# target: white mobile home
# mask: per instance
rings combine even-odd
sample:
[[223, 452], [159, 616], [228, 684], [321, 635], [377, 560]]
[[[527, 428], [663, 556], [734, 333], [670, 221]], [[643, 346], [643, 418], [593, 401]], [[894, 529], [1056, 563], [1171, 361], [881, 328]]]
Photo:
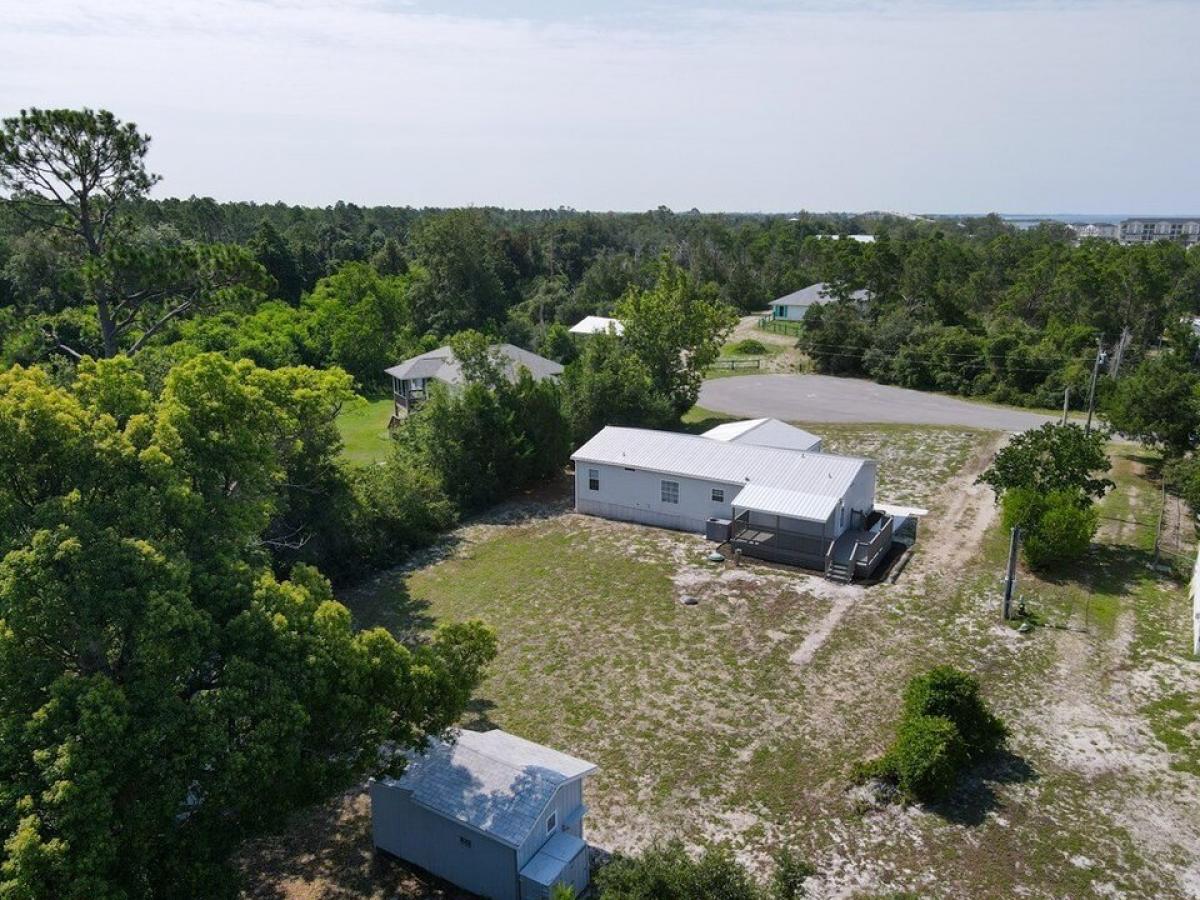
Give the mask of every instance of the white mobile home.
[[610, 518], [703, 533], [750, 555], [817, 568], [839, 577], [870, 573], [891, 545], [891, 517], [875, 511], [876, 464], [872, 461], [829, 454], [726, 441], [710, 437], [644, 429], [611, 427], [605, 428], [574, 453], [576, 511]]
[[374, 845], [473, 893], [496, 900], [545, 900], [555, 884], [564, 883], [581, 895], [589, 885], [590, 861], [583, 835], [583, 779], [597, 769], [593, 764], [493, 728], [487, 732], [460, 731], [451, 741], [436, 741], [424, 755], [414, 757], [401, 777], [371, 783], [372, 829]]

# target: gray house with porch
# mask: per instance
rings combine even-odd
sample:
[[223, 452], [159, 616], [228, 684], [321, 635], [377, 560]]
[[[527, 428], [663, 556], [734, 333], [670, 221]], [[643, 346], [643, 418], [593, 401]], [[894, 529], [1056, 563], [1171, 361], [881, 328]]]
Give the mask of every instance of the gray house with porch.
[[480, 896], [502, 900], [546, 900], [554, 884], [565, 883], [581, 894], [590, 882], [589, 852], [583, 837], [583, 780], [597, 769], [593, 764], [494, 728], [488, 732], [460, 731], [449, 741], [435, 741], [425, 754], [414, 756], [400, 779], [383, 779], [370, 783], [373, 845]]
[[[430, 387], [436, 382], [455, 390], [466, 382], [461, 365], [450, 346], [444, 346], [406, 360], [385, 370], [392, 383], [394, 403], [393, 421], [403, 418], [427, 398]], [[489, 348], [498, 360], [505, 375], [510, 381], [515, 381], [521, 369], [527, 369], [534, 379], [556, 378], [563, 373], [563, 365], [511, 344], [498, 344]]]

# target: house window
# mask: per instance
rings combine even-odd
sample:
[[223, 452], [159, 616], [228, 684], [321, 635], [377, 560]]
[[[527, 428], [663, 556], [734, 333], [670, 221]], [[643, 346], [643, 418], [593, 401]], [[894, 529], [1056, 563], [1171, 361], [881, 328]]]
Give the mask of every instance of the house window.
[[679, 486], [678, 482], [670, 481], [662, 481], [660, 496], [663, 503], [679, 504]]
[[598, 491], [600, 488], [600, 481], [599, 470], [595, 469], [588, 469], [588, 489], [591, 491]]
[[549, 816], [546, 823], [546, 832], [550, 833], [554, 831], [557, 825], [556, 813], [552, 812]]
[[463, 836], [459, 836], [459, 841], [462, 846], [466, 848], [471, 848], [472, 844], [471, 840]]
[[711, 490], [711, 499], [713, 502], [722, 503], [724, 502], [724, 490], [715, 488]]

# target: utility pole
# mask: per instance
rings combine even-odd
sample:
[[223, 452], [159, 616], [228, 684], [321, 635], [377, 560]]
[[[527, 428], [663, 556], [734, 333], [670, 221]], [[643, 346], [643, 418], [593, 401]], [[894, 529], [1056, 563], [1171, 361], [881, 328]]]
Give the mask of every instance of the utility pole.
[[1088, 401], [1088, 414], [1085, 429], [1085, 433], [1090, 433], [1094, 411], [1095, 391], [1100, 366], [1103, 359], [1103, 345], [1102, 338], [1098, 338], [1098, 348], [1090, 383]]
[[1005, 580], [1002, 609], [1003, 620], [1011, 619], [1011, 603], [1015, 587], [1017, 564], [1017, 556], [1020, 540], [1020, 526], [1012, 528], [1010, 539], [1010, 545]]
[[1064, 427], [1067, 424], [1070, 394], [1070, 386], [1067, 386], [1064, 391], [1063, 411], [1061, 423]]
[[1118, 377], [1124, 356], [1132, 338], [1130, 327], [1126, 326], [1123, 329], [1115, 350], [1109, 373], [1114, 379]]

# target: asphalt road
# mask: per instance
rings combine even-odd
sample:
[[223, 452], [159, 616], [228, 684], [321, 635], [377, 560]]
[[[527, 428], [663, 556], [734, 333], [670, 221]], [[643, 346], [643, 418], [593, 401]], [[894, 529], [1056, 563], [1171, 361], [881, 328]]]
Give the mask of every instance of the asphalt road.
[[702, 407], [726, 414], [750, 418], [768, 416], [791, 421], [822, 423], [885, 423], [971, 426], [993, 430], [1020, 431], [1038, 427], [1053, 417], [1017, 409], [975, 403], [946, 396], [878, 384], [865, 380], [816, 375], [770, 375], [725, 377], [703, 383], [698, 403]]

